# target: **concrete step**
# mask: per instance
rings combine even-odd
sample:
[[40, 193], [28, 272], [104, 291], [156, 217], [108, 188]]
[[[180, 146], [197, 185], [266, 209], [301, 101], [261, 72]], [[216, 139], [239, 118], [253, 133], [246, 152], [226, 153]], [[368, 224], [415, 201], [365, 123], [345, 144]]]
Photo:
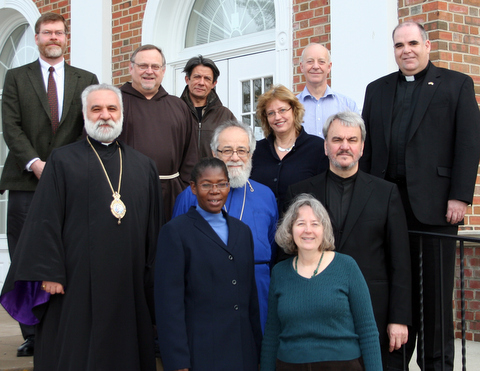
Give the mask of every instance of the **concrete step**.
[[[33, 357], [16, 357], [17, 348], [24, 342], [17, 322], [11, 318], [0, 304], [0, 371], [33, 371]], [[466, 348], [466, 369], [470, 371], [475, 371], [480, 369], [480, 342], [467, 341]], [[461, 339], [455, 340], [455, 370], [462, 370], [461, 349]], [[420, 369], [415, 363], [416, 354], [413, 355], [410, 365], [410, 371], [419, 371]], [[157, 371], [164, 371], [160, 361], [157, 359]]]

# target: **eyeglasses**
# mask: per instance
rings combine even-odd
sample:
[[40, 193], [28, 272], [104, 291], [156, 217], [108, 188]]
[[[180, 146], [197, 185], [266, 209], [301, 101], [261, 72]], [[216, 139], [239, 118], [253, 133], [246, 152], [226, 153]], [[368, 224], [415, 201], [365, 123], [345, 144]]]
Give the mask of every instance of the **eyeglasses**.
[[227, 148], [223, 150], [217, 149], [217, 152], [221, 153], [222, 155], [226, 157], [230, 157], [233, 156], [234, 153], [236, 153], [238, 157], [245, 157], [249, 154], [249, 150], [248, 150], [245, 148], [239, 148], [236, 150], [234, 150], [230, 148]]
[[276, 111], [273, 110], [266, 113], [266, 116], [269, 118], [273, 118], [275, 117], [277, 113], [281, 115], [283, 115], [288, 111], [292, 109], [292, 107], [288, 108], [289, 109], [282, 108]]
[[149, 69], [150, 68], [154, 71], [159, 71], [163, 66], [164, 65], [152, 64], [153, 65], [145, 64], [140, 64], [133, 62], [130, 63], [137, 65], [138, 67], [141, 71], [145, 71]]
[[41, 31], [40, 33], [45, 36], [50, 37], [54, 34], [58, 37], [61, 37], [66, 35], [66, 32], [64, 31], [55, 31], [43, 30], [45, 31]]
[[227, 182], [223, 182], [225, 183], [218, 183], [214, 184], [210, 183], [204, 183], [199, 185], [200, 188], [205, 191], [209, 191], [213, 189], [215, 186], [218, 190], [222, 190], [227, 188], [231, 185]]

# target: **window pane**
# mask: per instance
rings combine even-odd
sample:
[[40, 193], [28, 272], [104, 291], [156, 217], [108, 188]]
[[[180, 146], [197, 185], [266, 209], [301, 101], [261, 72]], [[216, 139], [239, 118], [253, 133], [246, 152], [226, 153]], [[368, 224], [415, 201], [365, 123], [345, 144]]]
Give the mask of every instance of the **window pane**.
[[274, 0], [197, 0], [194, 4], [188, 23], [185, 43], [185, 47], [189, 47], [241, 36], [275, 28], [275, 17]]
[[264, 82], [264, 92], [268, 91], [273, 83], [273, 76], [269, 76], [271, 77], [265, 77]]
[[263, 93], [262, 88], [262, 79], [255, 79], [254, 81], [253, 79], [254, 91], [254, 98], [255, 96], [254, 103], [254, 110], [256, 110], [258, 99], [262, 94]]
[[250, 81], [246, 81], [242, 82], [242, 111], [243, 113], [250, 112], [251, 102], [250, 83]]
[[5, 75], [8, 69], [20, 66], [33, 61], [38, 58], [38, 51], [35, 45], [33, 29], [28, 25], [22, 25], [18, 27], [11, 33], [6, 42], [2, 47], [0, 54], [0, 88], [3, 88]]

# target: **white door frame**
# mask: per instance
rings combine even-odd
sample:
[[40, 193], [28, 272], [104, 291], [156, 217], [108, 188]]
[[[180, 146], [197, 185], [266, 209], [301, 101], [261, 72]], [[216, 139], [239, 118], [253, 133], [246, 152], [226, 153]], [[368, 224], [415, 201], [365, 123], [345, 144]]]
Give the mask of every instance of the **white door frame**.
[[[1, 48], [14, 29], [26, 21], [33, 29], [40, 14], [37, 7], [34, 2], [22, 0], [5, 0], [0, 2], [0, 48]], [[0, 234], [0, 290], [2, 287], [10, 265], [10, 260], [7, 241], [6, 234]], [[1, 101], [1, 97], [3, 86], [0, 86], [0, 103]]]
[[178, 95], [182, 92], [175, 92], [175, 67], [185, 64], [188, 59], [197, 54], [202, 54], [214, 59], [221, 59], [254, 53], [274, 48], [276, 52], [276, 60], [275, 67], [276, 83], [282, 84], [291, 89], [293, 76], [292, 39], [292, 0], [274, 0], [276, 23], [275, 29], [258, 33], [250, 38], [243, 39], [249, 41], [234, 43], [230, 40], [225, 40], [215, 43], [189, 48], [185, 52], [184, 43], [186, 30], [190, 13], [195, 0], [174, 1], [168, 0], [149, 0], [146, 6], [142, 28], [142, 44], [153, 44], [162, 48], [167, 60], [167, 70], [162, 84], [168, 92]]

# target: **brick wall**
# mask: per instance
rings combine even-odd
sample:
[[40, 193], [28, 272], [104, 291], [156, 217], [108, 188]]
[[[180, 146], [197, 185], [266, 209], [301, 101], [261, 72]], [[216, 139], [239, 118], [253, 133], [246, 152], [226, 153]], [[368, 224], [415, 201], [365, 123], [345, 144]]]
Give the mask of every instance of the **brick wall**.
[[[464, 257], [465, 303], [466, 335], [466, 340], [472, 340], [480, 342], [480, 246], [474, 246], [471, 244], [466, 244], [464, 251]], [[457, 249], [457, 267], [455, 275], [456, 277], [456, 289], [454, 295], [455, 319], [455, 337], [461, 338], [462, 331], [461, 322], [461, 304], [460, 281], [460, 271], [459, 266], [460, 264], [459, 249]]]
[[112, 0], [112, 76], [114, 85], [119, 86], [131, 80], [128, 68], [130, 57], [134, 50], [141, 45], [141, 35], [143, 18], [147, 0]]
[[293, 90], [295, 94], [299, 93], [305, 88], [305, 79], [300, 70], [300, 58], [303, 50], [309, 43], [314, 42], [320, 43], [330, 50], [330, 43], [331, 39], [330, 34], [330, 0], [293, 0], [293, 63], [294, 67], [293, 76]]

